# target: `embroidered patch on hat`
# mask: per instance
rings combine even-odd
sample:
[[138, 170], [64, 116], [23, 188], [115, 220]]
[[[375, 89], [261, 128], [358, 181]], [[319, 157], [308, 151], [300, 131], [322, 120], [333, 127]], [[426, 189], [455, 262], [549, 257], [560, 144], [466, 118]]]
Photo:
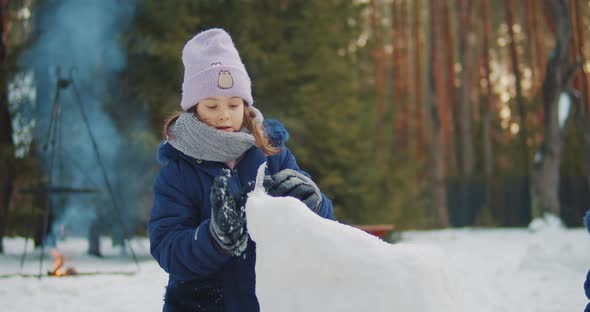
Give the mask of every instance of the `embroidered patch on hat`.
[[218, 75], [218, 87], [221, 89], [228, 89], [233, 87], [234, 82], [230, 72], [226, 70], [222, 71], [220, 71]]

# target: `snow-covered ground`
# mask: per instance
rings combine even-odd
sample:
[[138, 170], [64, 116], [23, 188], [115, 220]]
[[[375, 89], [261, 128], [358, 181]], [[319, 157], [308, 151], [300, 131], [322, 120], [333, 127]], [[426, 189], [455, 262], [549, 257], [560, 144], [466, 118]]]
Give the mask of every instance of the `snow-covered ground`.
[[464, 292], [482, 307], [478, 311], [529, 311], [533, 312], [568, 311], [582, 311], [588, 301], [585, 296], [583, 286], [586, 274], [590, 266], [590, 238], [584, 229], [572, 229], [546, 228], [536, 232], [525, 229], [467, 229], [404, 233], [405, 241], [409, 243], [435, 245], [444, 249], [451, 261], [455, 273], [463, 275]]
[[[460, 275], [466, 286], [464, 292], [480, 305], [480, 311], [556, 312], [561, 311], [582, 311], [587, 301], [584, 295], [582, 285], [587, 271], [590, 267], [590, 238], [584, 229], [564, 229], [549, 227], [533, 231], [526, 229], [461, 229], [407, 232], [403, 234], [404, 242], [414, 245], [440, 247], [447, 255], [452, 268], [451, 273]], [[0, 299], [2, 311], [160, 311], [166, 276], [149, 255], [148, 240], [136, 239], [133, 244], [140, 260], [140, 271], [132, 276], [104, 275], [57, 278], [0, 278]], [[102, 260], [84, 255], [87, 243], [79, 238], [58, 242], [58, 248], [70, 257], [69, 264], [81, 272], [104, 271], [135, 271], [136, 267], [128, 256], [120, 254], [120, 250], [109, 248], [107, 240], [103, 245], [106, 255]], [[5, 243], [7, 254], [0, 256], [0, 274], [19, 273], [20, 258], [24, 245], [24, 240], [20, 238], [9, 238]], [[25, 273], [38, 273], [38, 254], [28, 256], [24, 268]], [[363, 293], [360, 289], [356, 296], [341, 300], [356, 300], [366, 302], [366, 311], [372, 311], [370, 302], [363, 301]], [[293, 261], [300, 261], [303, 255], [293, 255]], [[46, 261], [44, 272], [52, 265]], [[391, 311], [400, 311], [392, 307]], [[397, 263], [390, 263], [393, 268]]]
[[[149, 241], [145, 239], [135, 239], [132, 244], [139, 260], [139, 272], [131, 257], [123, 253], [117, 248], [111, 248], [109, 239], [103, 242], [103, 259], [86, 255], [87, 244], [85, 240], [73, 238], [58, 242], [57, 248], [69, 258], [65, 265], [73, 267], [80, 273], [99, 272], [138, 272], [134, 275], [100, 274], [92, 276], [51, 277], [22, 277], [0, 278], [0, 300], [3, 311], [54, 311], [58, 312], [79, 311], [161, 311], [163, 293], [167, 277], [149, 254]], [[0, 275], [15, 273], [20, 273], [20, 261], [25, 239], [19, 238], [5, 239], [6, 254], [0, 257]], [[29, 249], [22, 273], [35, 275], [39, 273], [39, 250], [33, 251], [29, 244]], [[47, 251], [42, 271], [44, 274], [53, 267], [53, 260]]]

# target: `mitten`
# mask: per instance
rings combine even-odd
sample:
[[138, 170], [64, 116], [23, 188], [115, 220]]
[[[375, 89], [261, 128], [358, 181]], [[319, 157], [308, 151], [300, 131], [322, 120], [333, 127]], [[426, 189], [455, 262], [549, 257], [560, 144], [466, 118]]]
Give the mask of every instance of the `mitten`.
[[247, 248], [248, 235], [245, 227], [246, 223], [246, 218], [244, 206], [237, 204], [236, 200], [232, 195], [228, 183], [231, 176], [230, 170], [222, 169], [221, 175], [215, 178], [212, 185], [210, 197], [211, 205], [211, 220], [209, 228], [211, 236], [218, 250], [225, 254], [234, 256], [238, 256]]
[[287, 196], [294, 197], [300, 200], [313, 211], [317, 213], [322, 200], [322, 196], [318, 187], [310, 178], [297, 171], [290, 169], [285, 169], [269, 177], [265, 177], [264, 182], [264, 186], [270, 196]]

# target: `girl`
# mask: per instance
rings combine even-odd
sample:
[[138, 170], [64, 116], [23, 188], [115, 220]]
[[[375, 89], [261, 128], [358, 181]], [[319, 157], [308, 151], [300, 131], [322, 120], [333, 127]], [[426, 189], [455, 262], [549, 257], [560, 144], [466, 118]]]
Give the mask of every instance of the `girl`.
[[333, 205], [304, 171], [300, 170], [293, 155], [284, 145], [289, 135], [279, 122], [264, 122], [261, 113], [253, 107], [250, 79], [230, 36], [223, 29], [211, 29], [198, 34], [185, 45], [181, 56], [185, 67], [181, 105], [183, 111], [170, 118], [163, 127], [165, 140], [159, 147], [158, 158], [162, 166], [154, 184], [154, 198], [149, 225], [150, 247], [152, 255], [170, 276], [164, 300], [164, 311], [260, 311], [255, 292], [255, 243], [248, 237], [244, 207], [245, 196], [256, 177], [257, 169], [263, 162], [267, 162], [265, 186], [270, 196], [291, 196], [299, 199], [320, 216], [333, 219]]

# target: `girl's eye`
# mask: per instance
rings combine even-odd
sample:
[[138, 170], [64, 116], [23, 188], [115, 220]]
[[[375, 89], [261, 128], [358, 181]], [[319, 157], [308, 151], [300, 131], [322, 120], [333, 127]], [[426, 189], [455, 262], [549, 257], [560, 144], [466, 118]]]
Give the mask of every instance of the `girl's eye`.
[[218, 107], [216, 106], [207, 106], [208, 109], [215, 109]]
[[238, 104], [233, 105], [233, 104], [229, 106], [233, 109], [240, 107], [239, 106]]

